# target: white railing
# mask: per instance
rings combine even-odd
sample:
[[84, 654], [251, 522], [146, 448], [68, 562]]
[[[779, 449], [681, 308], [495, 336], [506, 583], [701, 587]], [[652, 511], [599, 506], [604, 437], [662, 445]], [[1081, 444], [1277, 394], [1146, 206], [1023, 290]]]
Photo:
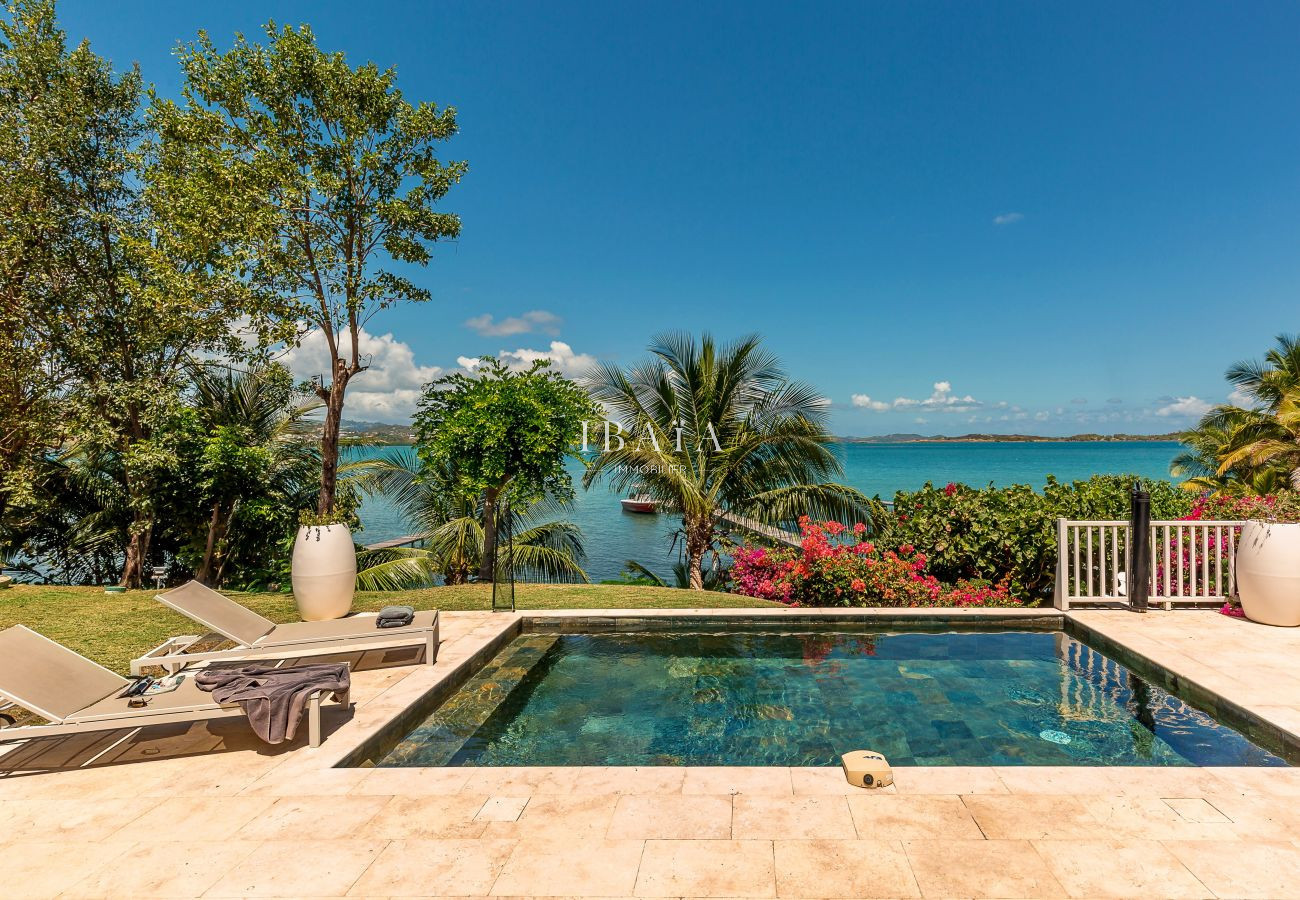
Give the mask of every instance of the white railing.
[[[1234, 593], [1234, 572], [1236, 541], [1242, 522], [1233, 521], [1152, 521], [1151, 526], [1151, 557], [1149, 573], [1149, 604], [1171, 608], [1173, 604], [1221, 604]], [[1054, 606], [1063, 609], [1080, 604], [1128, 603], [1129, 522], [1119, 520], [1080, 521], [1057, 519], [1058, 558]]]

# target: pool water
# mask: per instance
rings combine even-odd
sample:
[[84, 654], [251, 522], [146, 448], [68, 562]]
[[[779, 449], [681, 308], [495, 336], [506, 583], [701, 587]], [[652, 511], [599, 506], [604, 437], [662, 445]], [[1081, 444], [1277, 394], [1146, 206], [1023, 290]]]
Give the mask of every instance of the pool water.
[[676, 632], [521, 635], [380, 761], [379, 766], [656, 765], [831, 766], [850, 749], [882, 751], [893, 765], [1035, 765], [1280, 766], [1288, 763], [1209, 715], [1132, 674], [1127, 668], [1062, 632], [1039, 631], [910, 633], [770, 632], [741, 631], [726, 633]]

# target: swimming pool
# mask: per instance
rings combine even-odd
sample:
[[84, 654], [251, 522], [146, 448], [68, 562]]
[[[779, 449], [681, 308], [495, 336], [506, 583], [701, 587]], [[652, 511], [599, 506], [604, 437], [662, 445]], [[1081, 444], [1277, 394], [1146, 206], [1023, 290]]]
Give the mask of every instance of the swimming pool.
[[1288, 761], [1064, 631], [862, 631], [709, 630], [521, 634], [375, 763], [380, 766], [577, 766], [686, 765], [830, 766], [846, 751], [869, 748], [884, 753], [893, 765], [1282, 766]]

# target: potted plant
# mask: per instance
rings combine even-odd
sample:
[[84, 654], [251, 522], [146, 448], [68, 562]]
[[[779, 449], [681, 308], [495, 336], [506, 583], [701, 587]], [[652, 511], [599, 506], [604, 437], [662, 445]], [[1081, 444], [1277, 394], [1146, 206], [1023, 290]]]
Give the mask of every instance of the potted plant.
[[341, 618], [351, 611], [356, 578], [356, 553], [351, 528], [344, 515], [337, 513], [321, 515], [304, 512], [301, 516], [292, 556], [291, 578], [294, 598], [301, 618], [305, 621], [320, 621]]
[[1264, 499], [1253, 517], [1243, 525], [1236, 552], [1235, 563], [1236, 577], [1242, 608], [1247, 618], [1258, 623], [1291, 627], [1300, 626], [1300, 496], [1288, 492]]

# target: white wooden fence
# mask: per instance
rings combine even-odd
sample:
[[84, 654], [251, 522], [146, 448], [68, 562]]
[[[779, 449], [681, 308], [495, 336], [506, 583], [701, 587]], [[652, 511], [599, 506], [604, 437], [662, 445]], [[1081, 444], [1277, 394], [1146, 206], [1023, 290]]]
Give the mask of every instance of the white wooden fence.
[[[1163, 604], [1167, 610], [1174, 604], [1222, 604], [1235, 590], [1234, 570], [1236, 543], [1241, 521], [1193, 521], [1152, 521], [1149, 603], [1153, 606]], [[1120, 520], [1081, 521], [1057, 519], [1058, 560], [1054, 605], [1065, 610], [1076, 604], [1128, 604], [1129, 522]]]

